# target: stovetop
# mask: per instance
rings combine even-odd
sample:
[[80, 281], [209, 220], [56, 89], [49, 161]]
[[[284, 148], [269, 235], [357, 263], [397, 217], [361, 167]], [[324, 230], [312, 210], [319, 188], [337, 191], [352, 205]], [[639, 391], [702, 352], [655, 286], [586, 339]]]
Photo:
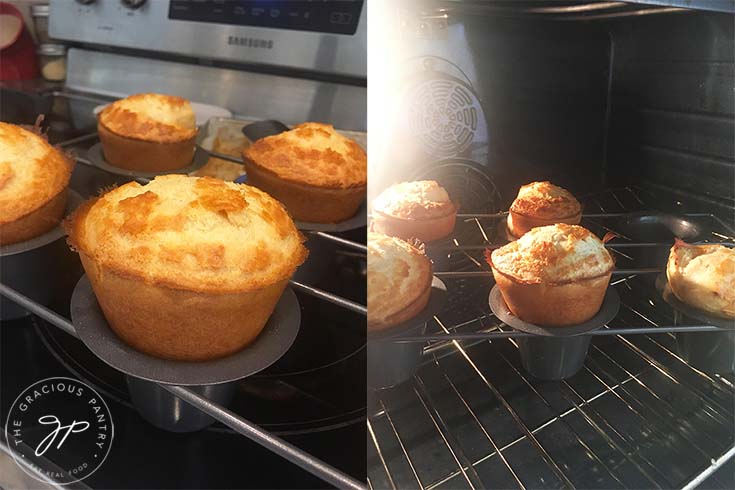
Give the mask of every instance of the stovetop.
[[[11, 403], [22, 390], [37, 381], [51, 377], [69, 377], [82, 380], [100, 393], [108, 405], [115, 425], [115, 436], [109, 456], [99, 470], [83, 481], [93, 488], [323, 488], [328, 484], [218, 423], [198, 432], [179, 434], [158, 429], [141, 418], [132, 406], [123, 375], [101, 361], [79, 341], [38, 317], [30, 317], [0, 323], [0, 419], [5, 421]], [[299, 334], [292, 348], [275, 364], [256, 375], [238, 382], [233, 402], [228, 406], [232, 411], [359, 480], [365, 480], [365, 350], [364, 317], [297, 291], [302, 317]], [[15, 122], [27, 123], [35, 119], [34, 113], [40, 106], [47, 114], [50, 142], [57, 143], [93, 133], [96, 125], [90, 111], [99, 101], [78, 100], [2, 90], [4, 103], [11, 100], [15, 107], [3, 109], [3, 116], [12, 115]], [[365, 257], [339, 248], [332, 256], [328, 271], [313, 285], [361, 304], [366, 304]], [[86, 197], [107, 186], [122, 183], [121, 178], [77, 164], [70, 187]], [[69, 300], [77, 278], [70, 277], [67, 284], [59, 284], [51, 308], [69, 319]], [[364, 243], [365, 228], [341, 234], [344, 238]], [[69, 147], [80, 152], [97, 140], [91, 138]]]

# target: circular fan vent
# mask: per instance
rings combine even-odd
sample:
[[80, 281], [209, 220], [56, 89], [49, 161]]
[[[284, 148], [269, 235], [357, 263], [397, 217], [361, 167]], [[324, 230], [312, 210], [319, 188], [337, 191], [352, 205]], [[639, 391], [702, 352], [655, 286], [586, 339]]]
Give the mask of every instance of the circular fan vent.
[[420, 139], [428, 153], [438, 157], [445, 157], [458, 155], [465, 151], [474, 140], [482, 110], [478, 98], [471, 89], [458, 80], [438, 78], [420, 82], [412, 88], [409, 103], [409, 125], [412, 132]]

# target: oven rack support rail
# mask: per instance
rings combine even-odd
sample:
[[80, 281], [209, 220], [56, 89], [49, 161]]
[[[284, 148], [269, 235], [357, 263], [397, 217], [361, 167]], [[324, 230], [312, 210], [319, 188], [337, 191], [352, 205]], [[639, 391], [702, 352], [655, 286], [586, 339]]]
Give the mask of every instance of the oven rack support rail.
[[[161, 387], [247, 438], [332, 485], [338, 488], [358, 490], [366, 490], [366, 485], [306, 452], [261, 428], [257, 425], [188, 388], [181, 386], [173, 386], [160, 384]], [[78, 337], [74, 326], [69, 320], [4, 284], [0, 282], [0, 294], [10, 300], [76, 338]]]

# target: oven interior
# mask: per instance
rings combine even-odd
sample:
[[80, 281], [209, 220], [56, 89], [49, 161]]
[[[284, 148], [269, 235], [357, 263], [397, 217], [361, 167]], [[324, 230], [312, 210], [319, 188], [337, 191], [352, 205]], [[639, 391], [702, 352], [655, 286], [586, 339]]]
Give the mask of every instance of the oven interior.
[[[735, 487], [735, 379], [733, 375], [734, 332], [673, 333], [665, 327], [702, 324], [676, 313], [662, 298], [655, 285], [676, 235], [703, 242], [735, 243], [734, 43], [733, 14], [680, 8], [683, 2], [423, 2], [408, 10], [388, 9], [375, 15], [399, 17], [390, 41], [411, 74], [375, 81], [371, 70], [371, 86], [395, 88], [386, 79], [404, 81], [397, 134], [419, 150], [371, 158], [371, 197], [395, 181], [424, 177], [439, 180], [462, 205], [446, 261], [435, 263], [435, 274], [444, 281], [450, 294], [443, 308], [426, 327], [433, 340], [424, 343], [421, 365], [412, 379], [394, 387], [369, 392], [368, 481], [370, 488], [636, 488], [727, 488]], [[502, 242], [501, 218], [492, 215], [507, 209], [521, 184], [547, 179], [570, 190], [584, 205], [583, 225], [600, 236], [613, 230], [622, 246], [613, 248], [618, 270], [611, 282], [621, 298], [620, 312], [606, 328], [629, 329], [630, 333], [593, 337], [583, 368], [570, 378], [550, 382], [530, 376], [520, 361], [518, 340], [491, 336], [511, 329], [492, 314], [487, 299], [494, 282], [482, 254], [486, 247]], [[661, 212], [678, 216], [685, 230], [660, 219]], [[488, 338], [452, 339], [452, 334], [489, 333]], [[662, 328], [662, 333], [635, 334], [639, 328]], [[396, 144], [394, 135], [385, 131], [386, 149]], [[718, 2], [691, 2], [712, 8]], [[370, 342], [368, 349], [381, 349], [380, 342]]]

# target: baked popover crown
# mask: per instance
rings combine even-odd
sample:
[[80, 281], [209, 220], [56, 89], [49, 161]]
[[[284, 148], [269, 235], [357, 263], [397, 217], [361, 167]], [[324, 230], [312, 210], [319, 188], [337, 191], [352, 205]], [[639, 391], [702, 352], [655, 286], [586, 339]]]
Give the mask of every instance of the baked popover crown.
[[557, 224], [534, 228], [515, 241], [493, 251], [488, 260], [495, 270], [521, 283], [532, 284], [543, 283], [562, 284], [601, 276], [610, 272], [614, 266], [614, 261], [601, 240], [587, 229], [577, 225]]
[[308, 122], [299, 125], [288, 131], [259, 139], [243, 151], [243, 156], [254, 164], [267, 170], [288, 181], [329, 188], [348, 188], [365, 186], [367, 182], [367, 156], [364, 150], [354, 141], [338, 133], [331, 124]]
[[392, 185], [375, 198], [372, 208], [376, 211], [394, 217], [406, 219], [424, 219], [445, 216], [456, 212], [456, 206], [445, 189], [438, 182], [431, 180], [403, 182]]
[[195, 114], [189, 101], [181, 97], [154, 93], [145, 93], [134, 95], [112, 102], [98, 116], [99, 122], [108, 130], [120, 136], [140, 140], [163, 143], [172, 143], [186, 140], [194, 137], [197, 133]]
[[568, 191], [547, 181], [540, 182], [532, 182], [521, 187], [516, 198], [513, 202], [510, 209], [514, 212], [519, 214], [541, 218], [564, 218], [580, 213], [581, 206], [577, 199]]
[[430, 286], [432, 279], [432, 266], [430, 261], [419, 248], [401, 239], [373, 232], [368, 232], [368, 326], [377, 326], [389, 324], [391, 317], [396, 316], [420, 298]]
[[678, 299], [686, 303], [721, 317], [735, 318], [735, 250], [717, 244], [707, 245], [691, 245], [677, 239], [671, 249], [667, 265], [667, 275], [671, 289]]
[[280, 203], [256, 188], [207, 177], [192, 177], [181, 175], [158, 176], [146, 185], [130, 182], [84, 204], [66, 223], [71, 246], [98, 263], [122, 274], [140, 277], [147, 281], [177, 289], [210, 292], [239, 292], [259, 289], [289, 277], [306, 258], [307, 252], [302, 243], [304, 239]]
[[45, 137], [16, 125], [0, 122], [0, 224], [12, 222], [40, 208], [67, 187], [73, 167], [73, 162], [61, 151], [49, 144]]

